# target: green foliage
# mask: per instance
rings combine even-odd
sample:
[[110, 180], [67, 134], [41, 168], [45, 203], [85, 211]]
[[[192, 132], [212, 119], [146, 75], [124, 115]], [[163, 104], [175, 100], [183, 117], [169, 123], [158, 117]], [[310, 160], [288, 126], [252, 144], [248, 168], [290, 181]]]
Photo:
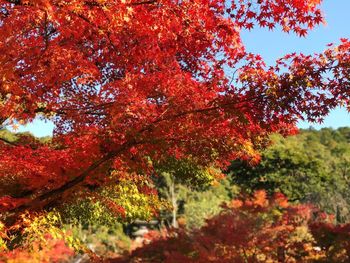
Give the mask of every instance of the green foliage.
[[144, 220], [149, 220], [153, 218], [162, 204], [159, 200], [153, 186], [148, 179], [142, 176], [134, 175], [132, 180], [117, 176], [115, 172], [112, 172], [114, 180], [118, 180], [117, 183], [113, 183], [109, 185], [105, 186], [94, 192], [77, 193], [75, 202], [70, 203], [64, 207], [62, 211], [65, 215], [65, 219], [67, 223], [73, 223], [80, 222], [85, 228], [90, 225], [99, 224], [107, 226], [113, 225], [116, 221], [125, 223], [133, 221], [137, 219]]
[[[54, 251], [55, 248], [64, 250], [70, 255], [74, 255], [73, 251], [80, 252], [85, 250], [83, 245], [78, 239], [71, 235], [71, 232], [64, 228], [63, 225], [60, 213], [56, 211], [49, 211], [51, 212], [33, 213], [34, 214], [25, 213], [21, 214], [20, 218], [11, 229], [6, 229], [2, 223], [0, 223], [0, 252], [2, 252], [10, 258], [25, 257], [30, 257], [33, 253], [33, 262], [42, 262], [40, 261], [34, 261], [34, 259], [41, 258], [45, 253], [47, 257], [51, 257], [50, 250]], [[14, 260], [13, 262], [26, 262], [24, 261], [18, 261]], [[0, 262], [2, 262], [0, 256]], [[48, 250], [51, 245], [52, 247]]]
[[0, 138], [6, 139], [8, 141], [13, 142], [17, 140], [18, 138], [15, 133], [8, 131], [10, 130], [4, 129], [0, 129]]
[[31, 218], [27, 215], [22, 215], [22, 219], [26, 226], [23, 231], [22, 234], [26, 236], [26, 241], [30, 243], [37, 239], [39, 239], [45, 243], [45, 235], [48, 234], [52, 235], [53, 238], [58, 239], [63, 239], [64, 233], [59, 227], [61, 224], [61, 219], [60, 215], [56, 212], [50, 212], [48, 213]]
[[[179, 160], [175, 159], [168, 159], [167, 161], [157, 165], [156, 168], [157, 175], [153, 177], [156, 187], [161, 198], [169, 203], [169, 209], [163, 210], [163, 218], [169, 223], [171, 217], [172, 224], [175, 228], [177, 225], [176, 220], [180, 217], [185, 220], [189, 228], [201, 225], [208, 216], [213, 215], [220, 211], [219, 204], [225, 200], [226, 192], [223, 195], [219, 190], [217, 194], [213, 190], [212, 185], [217, 183], [217, 179], [222, 177], [221, 171], [212, 167], [203, 167], [196, 164], [192, 159], [183, 159]], [[204, 198], [212, 202], [204, 202]], [[220, 188], [222, 193], [224, 190]], [[193, 214], [189, 211], [191, 210]]]
[[166, 161], [161, 163], [156, 164], [156, 168], [157, 176], [154, 176], [153, 179], [155, 181], [157, 188], [161, 189], [165, 185], [169, 185], [169, 177], [173, 177], [176, 184], [181, 184], [193, 189], [204, 189], [209, 187], [216, 178], [220, 171], [211, 167], [210, 168], [201, 166], [196, 164], [193, 160], [189, 159], [182, 159], [178, 160], [174, 158], [171, 158]]
[[100, 256], [105, 257], [110, 257], [122, 254], [129, 250], [131, 241], [129, 237], [124, 234], [122, 224], [115, 221], [113, 225], [102, 225], [98, 223], [90, 224], [87, 228], [82, 226], [81, 224], [75, 225], [67, 225], [64, 227], [71, 232], [73, 237], [79, 240], [86, 248], [90, 250], [94, 253]]
[[56, 211], [52, 211], [47, 213], [33, 217], [34, 218], [27, 217], [27, 215], [23, 215], [22, 219], [26, 226], [21, 234], [23, 238], [23, 243], [30, 244], [35, 242], [39, 242], [44, 245], [45, 245], [48, 235], [56, 240], [64, 240], [67, 245], [71, 248], [78, 251], [83, 249], [82, 245], [79, 240], [72, 236], [71, 236], [69, 232], [62, 228], [63, 224], [62, 222], [61, 215]]
[[34, 142], [38, 143], [43, 144], [51, 142], [52, 138], [49, 136], [42, 137], [38, 138], [39, 137], [34, 137], [34, 135], [29, 132], [20, 132], [18, 133], [12, 132], [6, 129], [0, 129], [0, 138], [12, 143], [25, 143]]
[[92, 197], [88, 197], [84, 199], [79, 199], [75, 202], [67, 205], [64, 208], [61, 212], [64, 216], [64, 223], [69, 224], [79, 225], [80, 224], [85, 228], [93, 224], [103, 225], [108, 226], [112, 225], [117, 219], [101, 202], [96, 200]]
[[130, 243], [130, 239], [124, 234], [123, 230], [122, 219], [114, 213], [104, 204], [92, 197], [88, 197], [84, 199], [79, 199], [74, 203], [65, 206], [61, 213], [64, 219], [63, 222], [62, 227], [71, 233], [72, 237], [80, 242], [84, 248], [100, 256], [115, 256], [117, 254], [129, 249]]
[[203, 226], [206, 220], [218, 214], [222, 209], [220, 205], [224, 202], [229, 200], [237, 193], [235, 187], [231, 187], [227, 179], [222, 179], [216, 184], [211, 187], [205, 191], [192, 191], [184, 186], [181, 190], [180, 194], [185, 203], [184, 204], [184, 210], [182, 215], [179, 215], [184, 218], [188, 229], [194, 229]]
[[276, 135], [272, 137], [273, 145], [262, 153], [262, 161], [257, 165], [253, 167], [245, 163], [238, 161], [233, 162], [229, 169], [232, 183], [241, 186], [244, 191], [251, 192], [257, 189], [264, 189], [271, 194], [277, 191], [284, 193], [291, 201], [302, 202], [310, 202], [329, 213], [336, 214], [338, 222], [344, 222], [350, 219], [350, 196], [348, 191], [350, 175], [350, 159], [349, 128], [342, 128], [337, 130], [327, 129], [322, 129], [321, 131], [309, 130], [303, 130], [299, 135], [286, 138]]
[[137, 181], [121, 180], [117, 184], [103, 188], [101, 193], [104, 197], [108, 198], [118, 205], [123, 208], [123, 220], [129, 222], [133, 221], [137, 219], [144, 220], [149, 220], [153, 218], [162, 205], [155, 192], [143, 193], [141, 189], [147, 188], [149, 190], [153, 190], [153, 186], [146, 180], [139, 178]]
[[109, 257], [122, 253], [130, 248], [130, 238], [123, 233], [123, 225], [138, 219], [143, 220], [150, 220], [156, 215], [158, 210], [162, 205], [153, 189], [151, 184], [145, 177], [137, 175], [132, 175], [133, 179], [129, 181], [116, 172], [112, 172], [112, 176], [113, 180], [117, 180], [117, 184], [113, 183], [102, 188], [95, 192], [77, 193], [76, 201], [68, 204], [61, 210], [66, 225], [65, 228], [71, 230], [73, 236], [78, 239], [89, 249], [100, 256]]

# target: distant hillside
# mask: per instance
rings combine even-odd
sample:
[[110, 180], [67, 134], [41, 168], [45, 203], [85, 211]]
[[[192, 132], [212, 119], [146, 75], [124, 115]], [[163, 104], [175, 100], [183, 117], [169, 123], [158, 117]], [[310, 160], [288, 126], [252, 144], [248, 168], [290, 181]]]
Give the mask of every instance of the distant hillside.
[[252, 167], [240, 161], [234, 161], [229, 169], [231, 183], [239, 185], [245, 192], [251, 192], [257, 189], [265, 189], [270, 193], [280, 191], [287, 195], [292, 202], [310, 202], [324, 210], [336, 215], [338, 222], [344, 222], [350, 219], [350, 127], [344, 127], [335, 130], [328, 128], [322, 129], [318, 131], [313, 129], [301, 130], [298, 135], [285, 138], [276, 135], [272, 137], [274, 143], [266, 150], [262, 154], [262, 160], [259, 165]]

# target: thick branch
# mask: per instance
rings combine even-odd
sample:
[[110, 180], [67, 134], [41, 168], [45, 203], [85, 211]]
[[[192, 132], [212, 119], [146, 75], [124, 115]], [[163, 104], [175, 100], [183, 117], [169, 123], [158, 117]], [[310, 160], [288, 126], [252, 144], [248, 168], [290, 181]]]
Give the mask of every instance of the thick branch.
[[116, 150], [111, 152], [106, 155], [101, 159], [97, 161], [92, 164], [75, 178], [58, 188], [43, 194], [28, 202], [20, 206], [16, 207], [8, 211], [15, 215], [28, 209], [33, 208], [40, 206], [43, 201], [49, 201], [56, 198], [68, 190], [76, 186], [85, 180], [88, 175], [103, 164], [112, 159], [119, 154], [129, 147], [135, 144], [136, 142], [132, 141], [122, 145]]
[[139, 5], [154, 4], [158, 2], [155, 0], [151, 0], [149, 1], [145, 1], [133, 3], [130, 4], [133, 5], [135, 5], [133, 6]]
[[[125, 150], [129, 147], [139, 144], [133, 139], [122, 145], [117, 149], [109, 153], [99, 160], [90, 165], [89, 167], [76, 177], [70, 181], [58, 188], [43, 194], [28, 202], [24, 204], [9, 211], [14, 214], [17, 214], [27, 209], [36, 207], [41, 205], [44, 200], [46, 202], [56, 198], [68, 190], [76, 186], [85, 180], [88, 175], [103, 164], [112, 159]], [[227, 103], [220, 106], [217, 106], [192, 110], [183, 112], [178, 114], [161, 118], [153, 122], [145, 128], [141, 129], [138, 133], [144, 132], [150, 129], [152, 125], [160, 122], [169, 120], [179, 118], [185, 115], [193, 114], [198, 113], [204, 113], [226, 107], [231, 106], [235, 104], [241, 103], [246, 101], [236, 101], [236, 102]], [[255, 97], [253, 98], [249, 98], [247, 101], [252, 100], [257, 98]], [[30, 198], [27, 196], [23, 198]]]
[[8, 140], [4, 138], [1, 138], [0, 136], [0, 141], [1, 141], [9, 145], [13, 146], [17, 146], [19, 145], [14, 142]]

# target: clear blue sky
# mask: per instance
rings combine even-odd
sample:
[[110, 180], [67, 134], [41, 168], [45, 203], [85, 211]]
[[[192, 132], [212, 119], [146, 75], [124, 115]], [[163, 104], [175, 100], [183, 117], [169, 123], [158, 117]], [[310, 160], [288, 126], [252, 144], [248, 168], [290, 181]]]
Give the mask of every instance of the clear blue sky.
[[[293, 34], [287, 34], [280, 31], [271, 31], [259, 28], [251, 31], [247, 31], [242, 34], [243, 41], [246, 46], [248, 51], [261, 54], [262, 56], [268, 64], [273, 64], [276, 59], [283, 56], [284, 54], [294, 52], [302, 52], [307, 54], [311, 54], [317, 52], [322, 52], [328, 43], [339, 43], [340, 37], [350, 38], [350, 17], [349, 13], [350, 9], [350, 0], [324, 0], [322, 7], [322, 9], [325, 15], [327, 24], [325, 25], [321, 25], [313, 30], [304, 38], [300, 38]], [[335, 128], [343, 126], [350, 126], [350, 115], [345, 108], [342, 109], [338, 108], [332, 112], [327, 116], [322, 124], [309, 123], [305, 122], [300, 122], [297, 127], [304, 128], [311, 126], [318, 129], [324, 127], [331, 127]]]
[[[242, 36], [243, 40], [247, 47], [247, 50], [253, 52], [261, 54], [268, 64], [273, 64], [276, 59], [287, 53], [296, 52], [311, 53], [323, 51], [328, 43], [338, 43], [340, 37], [350, 38], [350, 17], [349, 13], [350, 7], [350, 0], [324, 0], [323, 9], [327, 21], [327, 25], [322, 25], [310, 32], [306, 38], [300, 38], [292, 34], [288, 34], [278, 31], [270, 31], [263, 29], [255, 29], [249, 32], [243, 32]], [[336, 109], [326, 118], [322, 124], [313, 124], [302, 122], [297, 125], [301, 128], [308, 128], [310, 125], [316, 128], [329, 127], [337, 128], [343, 126], [350, 126], [350, 114], [344, 109]], [[35, 121], [26, 127], [20, 127], [20, 131], [29, 131], [38, 136], [52, 135], [53, 125], [51, 122], [45, 123], [41, 121]]]

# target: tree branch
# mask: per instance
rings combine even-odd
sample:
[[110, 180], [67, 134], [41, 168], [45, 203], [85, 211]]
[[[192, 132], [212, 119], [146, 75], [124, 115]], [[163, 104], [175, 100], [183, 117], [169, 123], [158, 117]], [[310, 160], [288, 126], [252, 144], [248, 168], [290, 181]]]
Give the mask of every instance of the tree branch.
[[129, 4], [135, 6], [139, 5], [154, 4], [158, 2], [155, 0], [148, 0], [150, 1], [145, 1], [133, 3]]
[[[68, 190], [76, 186], [85, 180], [88, 175], [103, 164], [112, 159], [125, 150], [129, 147], [133, 145], [138, 144], [133, 140], [132, 140], [122, 145], [116, 150], [109, 153], [102, 158], [92, 164], [86, 169], [76, 177], [73, 180], [69, 181], [60, 187], [43, 194], [33, 199], [28, 202], [23, 204], [8, 211], [12, 214], [12, 217], [14, 217], [19, 213], [31, 208], [40, 207], [43, 201], [49, 202], [57, 198], [62, 194]], [[29, 198], [29, 196], [25, 196], [21, 198]]]
[[14, 142], [8, 140], [4, 138], [1, 138], [0, 136], [0, 141], [1, 141], [9, 145], [13, 146], [17, 146], [19, 145]]
[[[49, 202], [55, 199], [68, 190], [76, 186], [85, 180], [88, 175], [103, 164], [112, 159], [125, 150], [130, 147], [144, 142], [138, 142], [133, 138], [125, 143], [115, 150], [110, 152], [102, 158], [92, 164], [81, 173], [73, 179], [69, 181], [60, 187], [52, 190], [37, 197], [22, 205], [9, 210], [10, 213], [15, 216], [15, 215], [28, 209], [37, 207], [42, 205], [42, 201]], [[203, 113], [223, 108], [248, 101], [256, 99], [256, 97], [254, 97], [246, 100], [233, 102], [224, 104], [217, 106], [205, 108], [191, 110], [182, 112], [178, 114], [165, 117], [163, 117], [153, 122], [137, 132], [139, 134], [148, 130], [152, 127], [152, 125], [160, 122], [170, 120], [181, 117], [185, 115], [197, 113]], [[30, 198], [30, 196], [25, 196], [22, 198]]]

